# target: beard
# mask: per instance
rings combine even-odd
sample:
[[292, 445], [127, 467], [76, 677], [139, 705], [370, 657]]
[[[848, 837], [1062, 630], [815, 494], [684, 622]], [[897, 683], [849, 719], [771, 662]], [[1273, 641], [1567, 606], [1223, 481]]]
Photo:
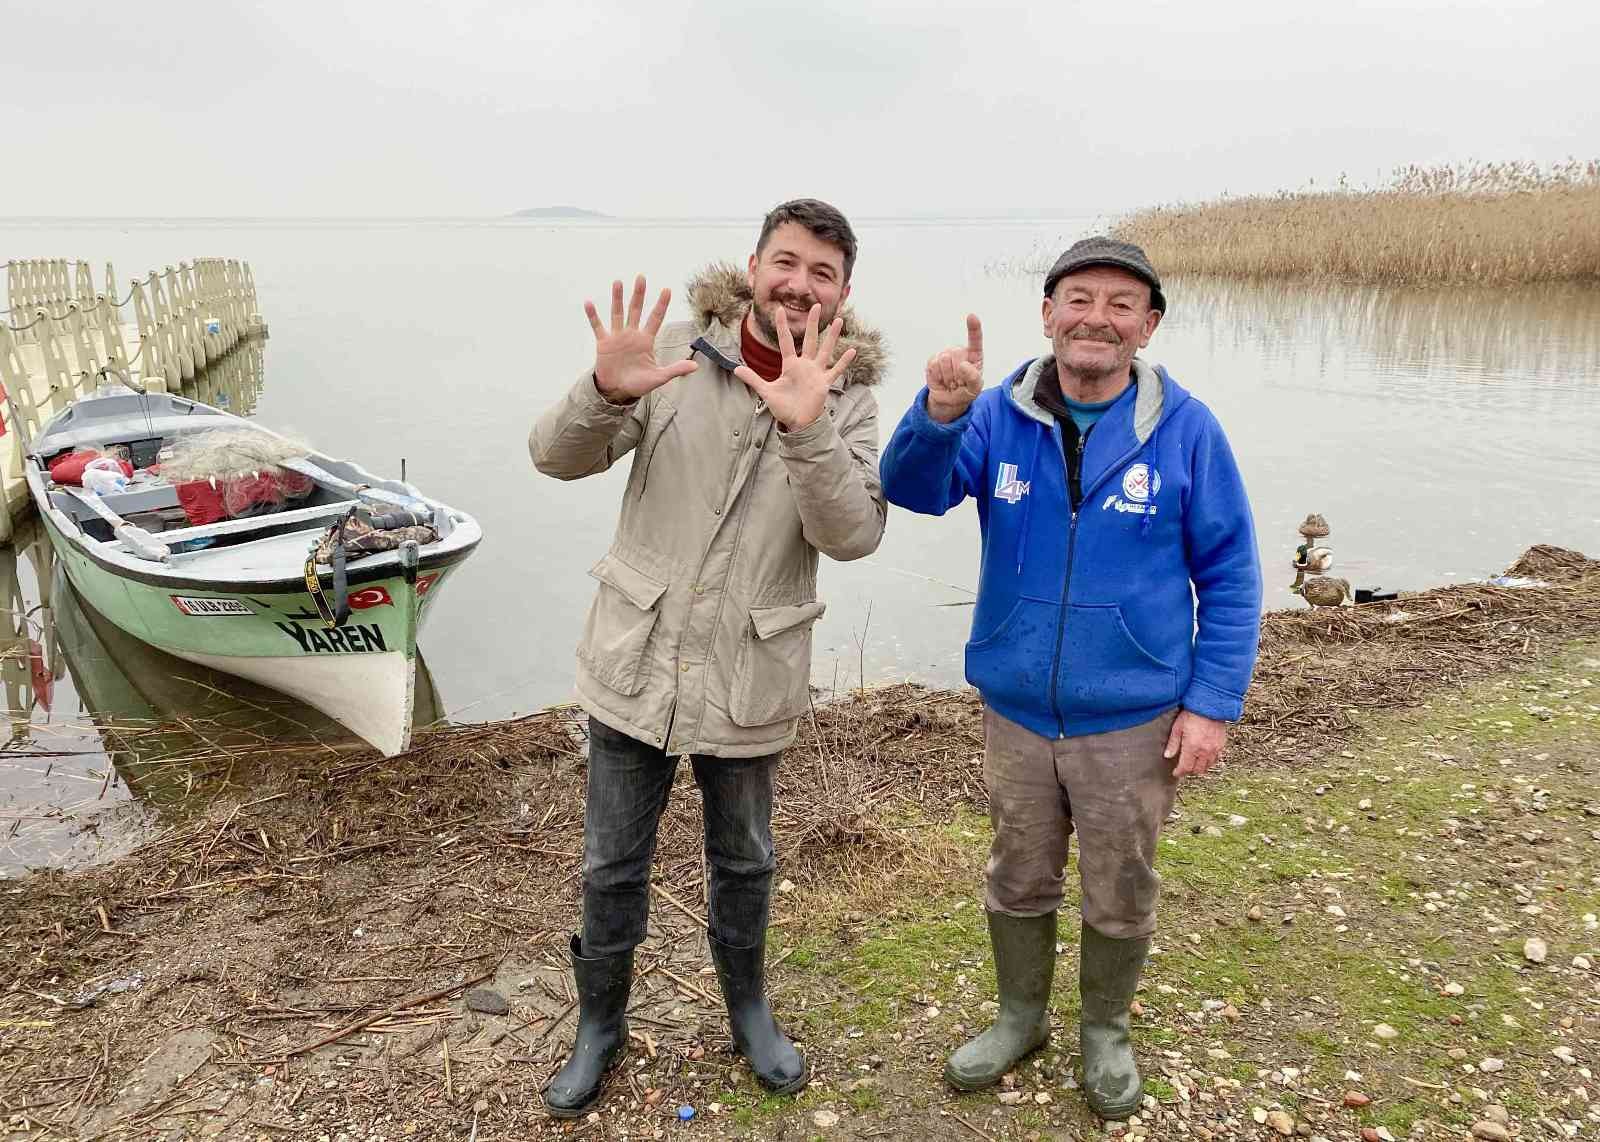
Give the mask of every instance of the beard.
[[1069, 349], [1074, 342], [1084, 341], [1112, 345], [1118, 351], [1108, 356], [1097, 356], [1094, 360], [1082, 361], [1070, 359], [1067, 353], [1057, 350], [1057, 369], [1086, 383], [1098, 382], [1128, 371], [1134, 354], [1121, 339], [1087, 336], [1074, 336], [1067, 338], [1066, 345]]
[[[785, 305], [793, 303], [803, 306], [807, 313], [818, 301], [813, 297], [794, 294], [787, 291], [775, 291], [763, 302], [757, 301], [752, 307], [752, 315], [758, 331], [775, 347], [781, 345], [771, 311], [773, 304]], [[798, 348], [803, 335], [805, 313], [795, 315], [801, 320], [802, 332], [796, 333], [791, 325], [790, 332]], [[819, 315], [819, 330], [825, 329], [835, 315], [825, 311]]]

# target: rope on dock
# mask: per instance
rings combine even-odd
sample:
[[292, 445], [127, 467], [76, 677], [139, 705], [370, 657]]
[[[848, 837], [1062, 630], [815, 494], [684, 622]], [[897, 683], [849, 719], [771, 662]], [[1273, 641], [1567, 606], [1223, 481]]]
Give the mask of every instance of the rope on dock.
[[[14, 332], [23, 332], [44, 319], [63, 321], [75, 311], [70, 305], [64, 312], [57, 314], [42, 308], [38, 310], [35, 318], [24, 326], [7, 325]], [[120, 301], [114, 300], [110, 303], [112, 308], [120, 310], [126, 307], [132, 299], [135, 290], [146, 283], [146, 279], [132, 279], [128, 292]], [[95, 303], [86, 307], [80, 303], [76, 312], [86, 313], [99, 308], [99, 299]], [[25, 307], [0, 309], [0, 314], [9, 314]]]

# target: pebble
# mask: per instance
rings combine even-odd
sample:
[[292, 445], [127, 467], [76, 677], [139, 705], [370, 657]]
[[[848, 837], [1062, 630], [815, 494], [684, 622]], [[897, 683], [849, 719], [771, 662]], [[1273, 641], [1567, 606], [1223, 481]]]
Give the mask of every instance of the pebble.
[[1510, 1116], [1506, 1108], [1498, 1104], [1489, 1104], [1484, 1107], [1483, 1119], [1504, 1125], [1510, 1125]]
[[1373, 1029], [1372, 1033], [1374, 1037], [1383, 1040], [1392, 1040], [1399, 1037], [1399, 1032], [1394, 1028], [1386, 1023], [1379, 1023]]
[[999, 1102], [1004, 1105], [1013, 1106], [1020, 1104], [1024, 1096], [1023, 1092], [1012, 1090], [1000, 1092], [997, 1097]]
[[506, 999], [496, 991], [486, 988], [474, 988], [465, 994], [465, 1004], [468, 1009], [476, 1012], [493, 1015], [503, 1015], [509, 1013], [509, 1005]]
[[1548, 948], [1546, 942], [1538, 937], [1530, 937], [1524, 942], [1523, 951], [1525, 959], [1534, 964], [1544, 963], [1548, 954]]
[[1505, 1064], [1503, 1059], [1492, 1057], [1482, 1059], [1478, 1065], [1480, 1071], [1487, 1073], [1494, 1073], [1504, 1070]]
[[1295, 1121], [1292, 1116], [1280, 1110], [1266, 1114], [1266, 1124], [1280, 1135], [1287, 1136], [1292, 1135], [1295, 1130]]
[[1593, 962], [1588, 956], [1582, 955], [1574, 956], [1570, 966], [1578, 970], [1587, 972], [1591, 970], [1593, 966]]
[[836, 1112], [821, 1108], [813, 1113], [812, 1120], [817, 1126], [825, 1129], [830, 1128], [838, 1124], [840, 1117]]
[[1485, 1140], [1489, 1142], [1508, 1142], [1512, 1137], [1509, 1130], [1505, 1125], [1486, 1119], [1474, 1123], [1471, 1127], [1471, 1135], [1475, 1138]]
[[1456, 997], [1463, 995], [1465, 991], [1464, 986], [1457, 982], [1452, 981], [1445, 984], [1442, 992], [1446, 995]]
[[1359, 1108], [1369, 1105], [1372, 1101], [1370, 1097], [1359, 1091], [1351, 1089], [1345, 1092], [1343, 1098], [1343, 1106], [1350, 1108]]
[[1553, 1049], [1552, 1054], [1561, 1061], [1569, 1065], [1576, 1065], [1578, 1061], [1570, 1047], [1561, 1046]]

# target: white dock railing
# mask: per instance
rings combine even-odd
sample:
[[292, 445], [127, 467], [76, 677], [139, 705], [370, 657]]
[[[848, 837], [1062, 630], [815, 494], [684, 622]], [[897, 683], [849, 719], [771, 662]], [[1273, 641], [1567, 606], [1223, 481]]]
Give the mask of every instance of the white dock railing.
[[0, 381], [8, 399], [0, 411], [7, 429], [0, 446], [0, 542], [9, 538], [13, 516], [26, 507], [27, 495], [22, 479], [23, 448], [43, 423], [99, 384], [108, 372], [149, 391], [178, 391], [225, 357], [239, 343], [265, 334], [249, 263], [211, 258], [182, 263], [131, 281], [127, 294], [118, 298], [114, 268], [108, 262], [99, 291], [87, 261], [29, 260], [6, 262], [8, 307], [0, 317]]

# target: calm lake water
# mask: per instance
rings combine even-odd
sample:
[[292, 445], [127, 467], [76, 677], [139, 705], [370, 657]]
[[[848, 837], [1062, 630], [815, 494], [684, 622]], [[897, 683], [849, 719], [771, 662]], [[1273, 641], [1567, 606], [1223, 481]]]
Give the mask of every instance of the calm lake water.
[[[0, 259], [61, 256], [115, 263], [120, 280], [196, 255], [250, 260], [272, 337], [264, 344], [259, 394], [236, 392], [264, 421], [384, 473], [397, 473], [402, 456], [414, 483], [479, 517], [487, 538], [436, 605], [422, 640], [438, 711], [459, 722], [503, 717], [564, 700], [570, 692], [573, 649], [594, 584], [585, 572], [608, 547], [625, 470], [568, 485], [536, 475], [526, 457], [527, 429], [593, 359], [581, 302], [636, 271], [674, 289], [709, 260], [744, 261], [756, 235], [751, 219], [727, 221], [15, 222], [0, 221]], [[1494, 574], [1536, 541], [1600, 552], [1600, 291], [1568, 288], [1408, 290], [1271, 287], [1176, 279], [1166, 291], [1173, 307], [1147, 351], [1214, 409], [1230, 436], [1253, 498], [1271, 608], [1302, 605], [1286, 592], [1296, 524], [1311, 510], [1329, 518], [1335, 575], [1402, 590]], [[29, 622], [3, 658], [13, 741], [0, 755], [0, 871], [80, 861], [118, 850], [161, 804], [181, 800], [189, 785], [182, 762], [216, 736], [241, 753], [286, 735], [338, 736], [312, 713], [264, 692], [230, 703], [238, 689], [127, 640], [51, 588], [48, 552], [27, 548], [0, 553], [0, 585]], [[861, 222], [853, 303], [886, 336], [896, 361], [878, 393], [885, 439], [917, 390], [926, 356], [961, 339], [968, 310], [983, 317], [992, 380], [1044, 347], [1038, 316], [1042, 267], [1093, 220]], [[881, 551], [855, 564], [823, 563], [814, 681], [827, 690], [904, 677], [957, 684], [977, 567], [976, 517], [969, 505], [937, 521], [893, 510]], [[192, 728], [167, 740], [149, 726], [188, 715]]]

